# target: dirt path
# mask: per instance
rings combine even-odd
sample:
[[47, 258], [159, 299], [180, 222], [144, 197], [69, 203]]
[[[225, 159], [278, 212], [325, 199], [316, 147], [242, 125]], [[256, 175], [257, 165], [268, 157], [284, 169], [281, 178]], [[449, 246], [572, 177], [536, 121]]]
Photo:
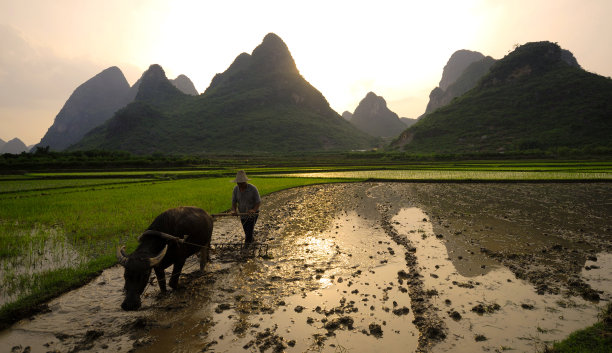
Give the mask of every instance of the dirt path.
[[[364, 183], [315, 186], [284, 191], [266, 197], [256, 230], [258, 239], [271, 247], [267, 258], [215, 253], [203, 276], [197, 273], [196, 259], [187, 264], [182, 289], [160, 297], [154, 284], [144, 294], [143, 309], [132, 314], [120, 311], [122, 271], [117, 267], [108, 270], [93, 283], [50, 302], [50, 311], [23, 321], [0, 334], [0, 350], [41, 352], [56, 351], [221, 352], [250, 351], [291, 352], [369, 352], [378, 347], [389, 352], [433, 352], [513, 349], [532, 351], [544, 342], [562, 338], [570, 332], [595, 322], [598, 304], [612, 296], [612, 232], [608, 220], [612, 212], [612, 184], [440, 184]], [[216, 222], [213, 242], [241, 241], [238, 220], [224, 219]]]

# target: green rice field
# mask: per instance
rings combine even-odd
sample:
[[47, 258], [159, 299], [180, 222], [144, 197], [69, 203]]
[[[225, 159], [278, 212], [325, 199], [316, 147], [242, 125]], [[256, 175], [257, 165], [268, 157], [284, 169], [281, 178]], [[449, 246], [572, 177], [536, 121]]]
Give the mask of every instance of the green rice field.
[[44, 180], [30, 179], [18, 180], [0, 181], [0, 198], [5, 197], [7, 194], [11, 194], [28, 191], [37, 191], [61, 189], [67, 188], [68, 189], [97, 186], [111, 185], [133, 183], [147, 181], [147, 179], [114, 179], [110, 178], [108, 179], [56, 179]]
[[299, 177], [312, 178], [332, 178], [378, 180], [419, 181], [530, 181], [577, 181], [612, 180], [612, 173], [608, 172], [553, 171], [499, 171], [483, 170], [479, 171], [461, 170], [364, 170], [360, 171], [347, 171], [300, 173], [274, 174], [274, 176]]

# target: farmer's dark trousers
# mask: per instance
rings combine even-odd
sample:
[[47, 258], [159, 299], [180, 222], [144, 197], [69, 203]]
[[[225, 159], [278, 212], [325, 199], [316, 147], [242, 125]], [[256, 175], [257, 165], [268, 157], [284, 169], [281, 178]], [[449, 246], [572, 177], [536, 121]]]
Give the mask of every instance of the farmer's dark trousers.
[[245, 235], [245, 244], [249, 244], [254, 242], [254, 230], [255, 224], [258, 218], [258, 214], [253, 216], [241, 217], [241, 221]]

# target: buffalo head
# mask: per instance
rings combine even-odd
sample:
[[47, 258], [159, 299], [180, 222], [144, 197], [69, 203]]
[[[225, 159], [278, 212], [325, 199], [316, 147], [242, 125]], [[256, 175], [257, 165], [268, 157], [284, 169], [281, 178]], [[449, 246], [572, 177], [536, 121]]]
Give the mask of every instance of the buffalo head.
[[124, 288], [125, 294], [125, 298], [121, 306], [123, 310], [137, 310], [141, 305], [140, 297], [145, 289], [150, 277], [152, 268], [158, 265], [165, 256], [168, 246], [166, 245], [160, 253], [153, 257], [142, 257], [136, 251], [130, 255], [126, 255], [125, 251], [125, 247], [119, 247], [117, 253], [118, 261], [124, 268], [124, 275], [125, 283]]

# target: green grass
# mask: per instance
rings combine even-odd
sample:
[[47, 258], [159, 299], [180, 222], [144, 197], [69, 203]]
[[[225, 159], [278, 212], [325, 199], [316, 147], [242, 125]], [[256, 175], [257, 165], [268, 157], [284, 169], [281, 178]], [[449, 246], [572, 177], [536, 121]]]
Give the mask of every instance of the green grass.
[[[232, 185], [229, 178], [198, 178], [125, 184], [120, 188], [82, 188], [76, 179], [73, 192], [55, 192], [34, 194], [25, 190], [16, 196], [27, 195], [27, 197], [0, 198], [0, 291], [5, 300], [0, 311], [0, 326], [9, 324], [29, 313], [40, 304], [65, 291], [83, 284], [105, 268], [116, 263], [115, 252], [118, 245], [125, 242], [130, 249], [135, 247], [137, 237], [160, 212], [176, 206], [193, 205], [204, 209], [211, 213], [218, 213], [230, 208]], [[329, 182], [329, 179], [281, 178], [256, 178], [252, 180], [262, 195], [297, 186]], [[53, 242], [60, 243], [60, 249], [69, 248], [66, 256], [59, 256], [55, 263], [41, 262], [35, 258], [45, 254]], [[42, 186], [46, 182], [53, 185], [54, 180], [39, 180]]]
[[3, 181], [0, 181], [0, 194], [12, 194], [25, 191], [37, 191], [69, 188], [93, 186], [109, 185], [141, 182], [145, 179], [110, 179], [67, 179], [49, 180], [31, 179]]
[[36, 172], [28, 173], [27, 176], [34, 178], [133, 178], [137, 177], [148, 178], [166, 178], [170, 176], [176, 178], [183, 177], [194, 177], [217, 176], [221, 174], [226, 174], [231, 173], [231, 171], [219, 168], [209, 169], [199, 169], [177, 169], [161, 170], [157, 169], [153, 170], [139, 170], [117, 171], [99, 171], [77, 172]]

